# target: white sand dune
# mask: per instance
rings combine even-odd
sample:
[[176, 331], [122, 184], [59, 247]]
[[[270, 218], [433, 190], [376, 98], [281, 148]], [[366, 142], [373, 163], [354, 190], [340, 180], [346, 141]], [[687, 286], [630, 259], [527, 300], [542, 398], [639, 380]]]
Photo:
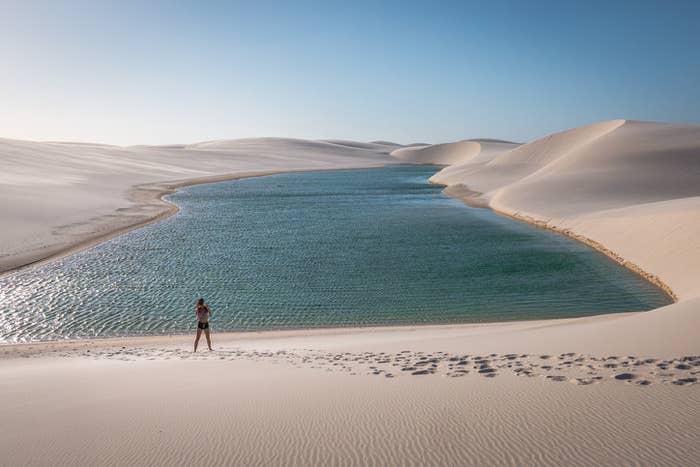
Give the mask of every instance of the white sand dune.
[[216, 352], [191, 355], [189, 336], [0, 346], [0, 452], [7, 465], [250, 465], [254, 464], [611, 465], [696, 465], [700, 454], [700, 338], [700, 127], [616, 120], [565, 131], [522, 145], [494, 140], [468, 140], [455, 143], [394, 149], [390, 144], [264, 138], [154, 147], [122, 148], [104, 145], [0, 141], [0, 189], [3, 195], [1, 236], [5, 268], [19, 264], [23, 253], [34, 259], [92, 235], [159, 215], [165, 207], [145, 201], [182, 182], [273, 171], [371, 166], [400, 162], [448, 165], [431, 179], [447, 186], [448, 193], [543, 227], [555, 229], [594, 246], [660, 284], [679, 298], [675, 304], [647, 312], [604, 315], [573, 319], [492, 324], [276, 332], [214, 335]]
[[505, 141], [486, 139], [475, 139], [471, 140], [465, 140], [453, 143], [448, 143], [424, 146], [419, 145], [396, 149], [390, 153], [394, 157], [405, 162], [412, 163], [432, 164], [441, 165], [453, 165], [465, 163], [472, 161], [482, 161], [490, 159], [500, 152], [506, 151], [518, 146], [518, 144]]
[[[554, 159], [586, 142], [610, 131], [620, 125], [623, 121], [610, 121], [577, 128], [553, 135], [550, 135], [519, 147], [501, 154], [491, 159], [482, 161], [472, 165], [467, 160], [465, 165], [460, 164], [448, 167], [432, 178], [433, 181], [449, 185], [459, 184], [466, 177], [470, 177], [472, 184], [470, 188], [475, 191], [486, 193], [518, 180], [539, 170]], [[469, 175], [477, 174], [474, 178]]]
[[0, 233], [0, 272], [40, 260], [112, 234], [126, 228], [137, 226], [171, 212], [173, 207], [158, 201], [158, 196], [179, 185], [203, 181], [282, 171], [369, 167], [395, 163], [384, 145], [356, 143], [355, 147], [324, 142], [284, 138], [258, 138], [207, 142], [185, 145], [121, 147], [86, 143], [45, 143], [0, 139], [0, 192], [3, 196], [0, 211], [3, 227]]
[[457, 194], [463, 189], [462, 193], [467, 201], [484, 202], [498, 211], [583, 237], [608, 250], [609, 255], [620, 257], [659, 279], [681, 299], [700, 296], [700, 188], [700, 126], [615, 120], [557, 133], [501, 154], [484, 164], [475, 164], [457, 171], [452, 166], [432, 176], [431, 181], [448, 185]]

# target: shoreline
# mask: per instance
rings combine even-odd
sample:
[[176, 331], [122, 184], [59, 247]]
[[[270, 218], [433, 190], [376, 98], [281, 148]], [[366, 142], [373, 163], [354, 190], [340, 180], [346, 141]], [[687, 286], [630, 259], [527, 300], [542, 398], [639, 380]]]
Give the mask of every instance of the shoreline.
[[[187, 179], [157, 182], [132, 186], [127, 192], [126, 201], [134, 203], [130, 206], [116, 209], [120, 216], [113, 222], [118, 226], [105, 232], [94, 232], [75, 242], [51, 247], [49, 254], [27, 262], [23, 262], [0, 272], [0, 277], [7, 276], [24, 271], [33, 269], [90, 248], [132, 231], [164, 220], [176, 214], [180, 210], [178, 206], [162, 198], [175, 192], [179, 189], [190, 186], [289, 173], [300, 173], [379, 168], [398, 164], [382, 164], [384, 165], [320, 169], [299, 169], [256, 171], [232, 173]], [[135, 222], [120, 226], [118, 224], [131, 216], [138, 218]], [[158, 212], [154, 214], [147, 214], [140, 211], [154, 207]], [[12, 256], [21, 258], [25, 256], [21, 254]], [[30, 253], [30, 257], [37, 256]]]
[[[211, 334], [227, 341], [237, 339], [247, 341], [259, 339], [272, 339], [296, 337], [310, 337], [358, 334], [399, 333], [422, 331], [434, 331], [462, 329], [471, 330], [488, 328], [531, 327], [572, 324], [576, 321], [593, 321], [599, 318], [623, 318], [646, 312], [642, 311], [625, 311], [576, 317], [547, 318], [503, 321], [452, 323], [398, 324], [360, 326], [336, 326], [305, 328], [277, 328], [242, 331], [222, 331]], [[192, 338], [196, 329], [194, 325], [191, 330], [181, 333], [94, 337], [28, 342], [16, 342], [0, 343], [0, 350], [37, 348], [40, 352], [45, 347], [73, 347], [82, 345], [93, 347], [108, 347], [126, 342], [136, 345], [142, 345], [160, 343], [173, 343]]]
[[135, 214], [142, 218], [124, 226], [119, 226], [104, 233], [100, 232], [87, 234], [85, 238], [73, 243], [55, 246], [51, 249], [56, 251], [31, 261], [22, 263], [0, 272], [0, 277], [36, 268], [87, 249], [129, 232], [166, 219], [179, 212], [179, 207], [162, 198], [183, 187], [259, 176], [272, 175], [280, 172], [262, 172], [256, 173], [229, 174], [185, 180], [168, 181], [132, 186], [128, 191], [126, 200], [134, 204], [128, 207], [119, 208], [120, 220], [125, 220], [128, 216], [125, 211], [136, 211], [146, 208], [155, 208], [158, 212], [154, 214]]
[[579, 234], [568, 228], [562, 228], [544, 219], [539, 219], [535, 217], [492, 207], [487, 200], [481, 197], [482, 193], [474, 191], [463, 185], [454, 185], [450, 186], [440, 183], [430, 181], [430, 183], [444, 187], [443, 192], [449, 196], [459, 200], [470, 207], [488, 209], [498, 214], [516, 221], [525, 223], [537, 228], [554, 232], [580, 242], [601, 253], [641, 277], [661, 290], [675, 303], [679, 303], [679, 298], [672, 288], [657, 275], [648, 272], [639, 266], [611, 250], [601, 243]]
[[571, 238], [584, 244], [603, 254], [614, 261], [641, 277], [661, 290], [675, 303], [679, 302], [678, 297], [668, 284], [667, 284], [659, 277], [646, 271], [641, 267], [619, 255], [605, 246], [601, 243], [577, 233], [567, 228], [563, 228], [535, 218], [517, 213], [511, 213], [497, 209], [491, 209], [495, 212], [515, 220], [521, 221], [542, 229], [552, 231]]

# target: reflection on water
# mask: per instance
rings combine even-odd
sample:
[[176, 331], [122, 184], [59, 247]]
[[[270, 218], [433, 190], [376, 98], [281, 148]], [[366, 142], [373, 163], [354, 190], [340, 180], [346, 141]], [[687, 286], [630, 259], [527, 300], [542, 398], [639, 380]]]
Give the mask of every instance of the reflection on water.
[[0, 278], [0, 339], [5, 342], [104, 336], [179, 333], [193, 328], [195, 299], [203, 295], [215, 311], [212, 324], [214, 331], [423, 323], [472, 322], [565, 317], [655, 308], [671, 302], [662, 292], [604, 256], [568, 238], [507, 219], [486, 210], [470, 208], [442, 194], [441, 189], [426, 182], [435, 167], [403, 166], [388, 168], [288, 174], [188, 187], [169, 197], [182, 211], [165, 221], [139, 229], [82, 252], [31, 271]]

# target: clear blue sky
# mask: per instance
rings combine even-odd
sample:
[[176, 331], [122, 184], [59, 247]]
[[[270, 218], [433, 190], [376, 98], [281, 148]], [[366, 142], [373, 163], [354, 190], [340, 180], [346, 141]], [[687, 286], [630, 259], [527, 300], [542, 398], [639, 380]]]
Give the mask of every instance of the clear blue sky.
[[120, 144], [192, 142], [211, 139], [262, 136], [440, 142], [475, 137], [490, 137], [524, 141], [573, 126], [614, 118], [700, 123], [700, 1], [586, 1], [394, 2], [322, 1], [248, 2], [10, 1], [0, 0], [0, 137], [92, 141]]

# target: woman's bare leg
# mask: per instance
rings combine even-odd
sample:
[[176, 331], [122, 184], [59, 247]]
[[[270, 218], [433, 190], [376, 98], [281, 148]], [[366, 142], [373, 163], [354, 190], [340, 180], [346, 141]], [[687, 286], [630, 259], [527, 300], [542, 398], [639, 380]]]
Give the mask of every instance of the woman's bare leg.
[[198, 343], [200, 339], [202, 331], [199, 327], [196, 332], [196, 338], [194, 344], [194, 352], [196, 352], [197, 351]]
[[207, 341], [208, 347], [210, 351], [213, 350], [211, 346], [210, 330], [208, 328], [204, 330], [205, 336]]

